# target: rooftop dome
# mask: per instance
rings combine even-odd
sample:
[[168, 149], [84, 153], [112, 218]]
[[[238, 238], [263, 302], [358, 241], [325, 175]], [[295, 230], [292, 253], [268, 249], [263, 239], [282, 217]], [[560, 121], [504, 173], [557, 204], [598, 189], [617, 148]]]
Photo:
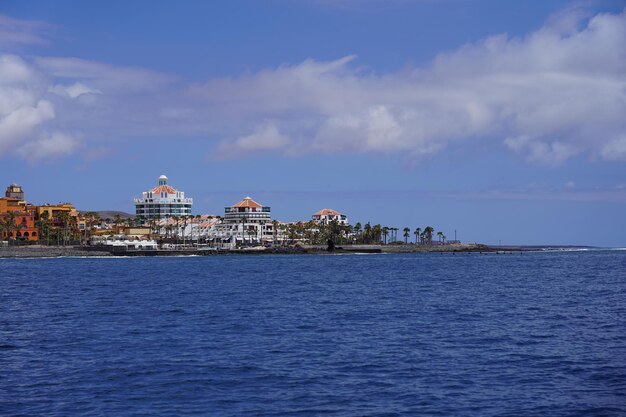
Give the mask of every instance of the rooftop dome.
[[158, 183], [160, 186], [167, 185], [168, 178], [164, 175], [161, 175], [158, 179]]

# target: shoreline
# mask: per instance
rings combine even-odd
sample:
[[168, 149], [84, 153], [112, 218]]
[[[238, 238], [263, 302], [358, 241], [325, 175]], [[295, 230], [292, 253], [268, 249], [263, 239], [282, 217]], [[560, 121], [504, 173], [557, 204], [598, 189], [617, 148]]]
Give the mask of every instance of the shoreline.
[[229, 250], [199, 250], [195, 249], [116, 252], [89, 246], [43, 246], [37, 245], [0, 247], [0, 258], [46, 258], [69, 257], [98, 257], [161, 256], [204, 256], [250, 254], [272, 254], [276, 255], [293, 254], [365, 254], [388, 253], [504, 253], [538, 251], [542, 251], [548, 248], [567, 248], [552, 246], [518, 246], [496, 247], [480, 244], [423, 245], [349, 245], [337, 246], [333, 252], [328, 252], [324, 245], [305, 245], [270, 247], [262, 249], [250, 248], [245, 248]]

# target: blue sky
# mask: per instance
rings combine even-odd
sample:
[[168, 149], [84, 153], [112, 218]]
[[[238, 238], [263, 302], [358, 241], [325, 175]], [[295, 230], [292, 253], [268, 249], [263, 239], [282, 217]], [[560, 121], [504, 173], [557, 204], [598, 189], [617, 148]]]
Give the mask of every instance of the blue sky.
[[496, 244], [580, 244], [626, 247], [626, 14], [624, 1], [553, 1], [519, 2], [452, 0], [289, 0], [206, 2], [112, 1], [104, 2], [0, 1], [0, 183], [20, 182], [32, 203], [70, 201], [82, 210], [134, 210], [131, 198], [152, 187], [161, 173], [169, 176], [170, 183], [194, 198], [194, 213], [223, 213], [223, 208], [248, 195], [269, 206], [278, 220], [307, 220], [318, 208], [329, 207], [345, 212], [351, 220], [412, 229], [429, 225], [463, 241]]

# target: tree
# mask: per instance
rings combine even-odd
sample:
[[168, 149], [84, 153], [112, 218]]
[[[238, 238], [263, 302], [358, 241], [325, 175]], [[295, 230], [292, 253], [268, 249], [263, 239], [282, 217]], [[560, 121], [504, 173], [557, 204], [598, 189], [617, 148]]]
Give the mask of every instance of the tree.
[[370, 223], [368, 221], [363, 227], [363, 233], [361, 237], [362, 239], [361, 238], [362, 243], [370, 243], [371, 241], [372, 231], [372, 227]]
[[423, 233], [424, 234], [424, 238], [428, 245], [432, 244], [432, 236], [435, 230], [430, 226], [426, 226]]
[[16, 237], [12, 235], [12, 231], [15, 230], [16, 223], [15, 220], [15, 213], [13, 212], [9, 212], [5, 217], [5, 228], [7, 231], [7, 235], [10, 241], [12, 236], [14, 238]]
[[441, 244], [443, 234], [440, 230], [438, 233], [437, 231], [438, 240]]
[[185, 234], [188, 221], [191, 216], [187, 215], [184, 215], [182, 216], [183, 224], [182, 236], [183, 240], [183, 245], [185, 245]]
[[39, 237], [43, 236], [44, 231], [45, 232], [47, 244], [49, 247], [50, 241], [50, 227], [49, 212], [45, 211], [40, 215], [39, 219], [38, 224]]
[[[2, 215], [0, 215], [0, 240], [3, 240], [3, 236], [5, 231], [6, 231], [6, 226], [4, 220], [4, 216]], [[7, 234], [8, 236], [8, 233]]]
[[357, 222], [353, 227], [354, 234], [356, 235], [355, 237], [355, 241], [358, 242], [360, 237], [360, 234], [362, 227], [361, 223]]
[[382, 239], [383, 227], [379, 224], [377, 224], [372, 227], [372, 233], [371, 231], [372, 237], [372, 242], [376, 242], [379, 245]]
[[382, 228], [382, 234], [384, 238], [384, 244], [387, 244], [387, 238], [389, 234], [389, 228], [385, 226], [385, 227]]
[[421, 228], [417, 227], [414, 232], [415, 238], [415, 244], [418, 244], [418, 242], [421, 232]]
[[114, 217], [114, 223], [116, 231], [117, 232], [118, 227], [122, 224], [122, 220], [120, 215], [119, 214], [115, 214]]
[[403, 230], [404, 234], [403, 235], [405, 239], [405, 244], [409, 243], [408, 242], [408, 238], [410, 237], [410, 229], [409, 227], [405, 227]]
[[272, 235], [274, 246], [276, 246], [276, 242], [278, 241], [278, 220], [272, 220]]

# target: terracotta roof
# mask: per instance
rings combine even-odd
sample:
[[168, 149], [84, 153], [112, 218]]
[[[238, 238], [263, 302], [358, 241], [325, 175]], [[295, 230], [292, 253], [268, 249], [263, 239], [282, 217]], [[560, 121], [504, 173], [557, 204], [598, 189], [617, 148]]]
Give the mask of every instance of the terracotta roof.
[[323, 208], [325, 209], [320, 210], [314, 214], [314, 216], [329, 215], [340, 215], [340, 213], [335, 210], [329, 209]]
[[151, 193], [156, 194], [160, 194], [161, 192], [165, 192], [169, 194], [175, 194], [177, 191], [172, 187], [168, 185], [160, 185], [150, 190]]
[[262, 206], [258, 203], [253, 200], [249, 197], [246, 197], [245, 199], [236, 204], [230, 207], [234, 208], [245, 207], [262, 208]]

